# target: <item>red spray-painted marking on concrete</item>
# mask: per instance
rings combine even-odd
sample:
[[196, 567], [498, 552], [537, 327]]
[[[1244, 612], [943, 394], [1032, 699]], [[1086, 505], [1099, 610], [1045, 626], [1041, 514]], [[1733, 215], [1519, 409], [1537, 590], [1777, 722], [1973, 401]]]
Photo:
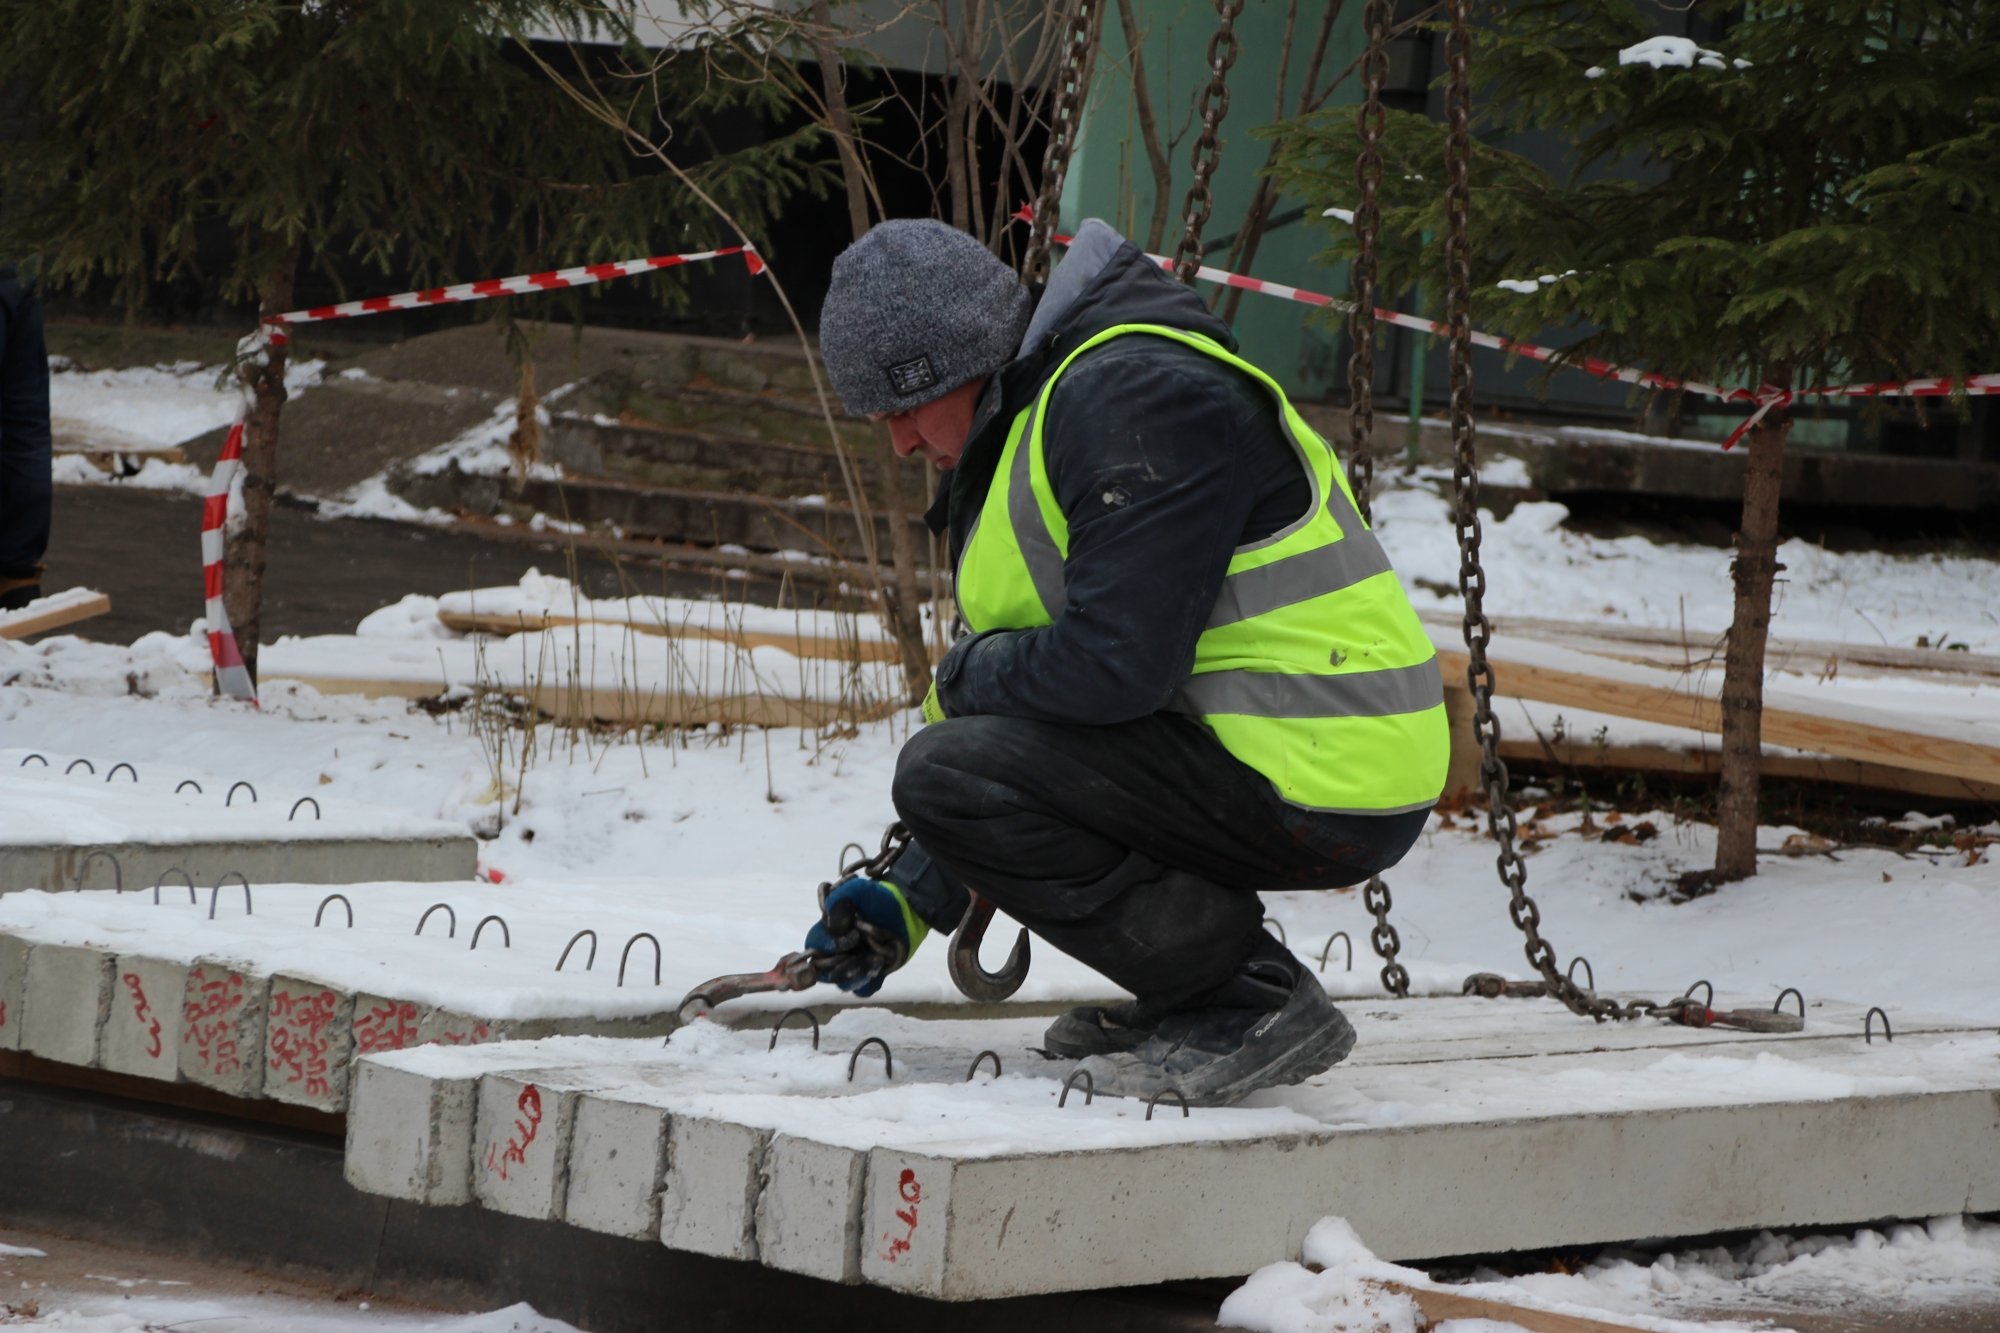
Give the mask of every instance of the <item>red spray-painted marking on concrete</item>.
[[517, 1106], [523, 1117], [515, 1121], [515, 1135], [510, 1138], [505, 1149], [501, 1150], [497, 1141], [489, 1142], [485, 1160], [486, 1169], [499, 1175], [503, 1181], [509, 1178], [508, 1168], [510, 1164], [524, 1164], [526, 1148], [535, 1141], [543, 1113], [539, 1089], [530, 1083], [517, 1098]]
[[235, 1033], [236, 1013], [244, 1004], [245, 978], [233, 972], [211, 977], [204, 968], [196, 967], [189, 977], [197, 996], [184, 1004], [183, 1048], [192, 1050], [198, 1063], [217, 1075], [229, 1075], [242, 1069], [242, 1053]]
[[331, 1096], [330, 1067], [331, 1033], [338, 998], [329, 989], [300, 994], [274, 989], [271, 996], [269, 1048], [269, 1068], [271, 1072], [288, 1071], [287, 1084], [304, 1084], [308, 1097]]
[[5, 1002], [0, 1002], [0, 1027], [5, 1027], [7, 1022], [7, 1007]]
[[357, 1052], [361, 1054], [404, 1049], [415, 1042], [417, 1007], [411, 1002], [390, 1001], [373, 1007], [353, 1021], [353, 1033]]
[[[135, 973], [128, 972], [122, 975], [121, 981], [131, 993], [135, 1018], [140, 1023], [146, 1026], [150, 1042], [149, 1058], [159, 1059], [163, 1051], [162, 1027], [152, 1013], [139, 976]], [[0, 1013], [4, 1013], [4, 1006], [0, 1006]]]
[[919, 1205], [922, 1199], [922, 1188], [911, 1169], [906, 1168], [899, 1174], [898, 1193], [909, 1207], [895, 1210], [895, 1217], [904, 1224], [906, 1229], [900, 1238], [886, 1231], [882, 1238], [887, 1244], [879, 1256], [886, 1262], [893, 1263], [910, 1250], [919, 1221]]
[[439, 1034], [431, 1044], [442, 1044], [456, 1046], [479, 1044], [490, 1040], [492, 1036], [492, 1028], [484, 1022], [475, 1022], [469, 1030], [461, 1031], [447, 1031]]

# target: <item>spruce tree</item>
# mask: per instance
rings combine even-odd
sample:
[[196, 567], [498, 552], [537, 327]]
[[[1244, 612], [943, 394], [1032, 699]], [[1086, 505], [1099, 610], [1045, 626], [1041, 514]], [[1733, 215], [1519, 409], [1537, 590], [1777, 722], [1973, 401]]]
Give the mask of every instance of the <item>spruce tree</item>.
[[[517, 39], [536, 32], [602, 42], [629, 40], [629, 0], [137, 0], [0, 0], [0, 96], [18, 132], [0, 151], [0, 252], [36, 255], [52, 287], [112, 283], [136, 310], [149, 282], [190, 276], [264, 316], [291, 310], [300, 273], [317, 269], [338, 283], [341, 264], [355, 260], [420, 287], [669, 250], [709, 248], [724, 232], [672, 174], [650, 169], [521, 54]], [[629, 114], [650, 126], [667, 117], [695, 181], [754, 228], [798, 188], [818, 182], [811, 129], [724, 154], [706, 134], [718, 111], [778, 115], [783, 105], [758, 81], [728, 77], [729, 54], [695, 50], [669, 61]], [[229, 544], [226, 606], [254, 675], [268, 517], [275, 487], [285, 354], [281, 347], [256, 372], [244, 452], [244, 518]], [[205, 273], [203, 244], [219, 227], [230, 239], [225, 264]], [[678, 290], [671, 275], [651, 279], [664, 299]]]
[[[1521, 340], [1557, 324], [1584, 328], [1565, 359], [1597, 357], [1713, 384], [1781, 389], [1994, 370], [2000, 363], [2000, 51], [2000, 4], [1937, 0], [1661, 4], [1643, 0], [1518, 0], [1485, 11], [1473, 58], [1484, 137], [1529, 129], [1550, 131], [1571, 147], [1560, 173], [1483, 141], [1474, 148], [1472, 224], [1474, 321]], [[1776, 561], [1782, 455], [1795, 411], [1813, 410], [1810, 397], [1772, 407], [1750, 434], [1743, 506], [1732, 566], [1735, 600], [1722, 693], [1722, 770], [1714, 883], [1755, 874], [1763, 663]], [[1445, 230], [1442, 127], [1417, 114], [1391, 114], [1385, 157], [1382, 290], [1445, 290], [1444, 249], [1422, 241]], [[1319, 114], [1289, 127], [1277, 174], [1290, 191], [1351, 208], [1358, 136], [1349, 110]], [[1705, 41], [1648, 39], [1692, 14]], [[1329, 260], [1353, 255], [1352, 234], [1336, 230]]]

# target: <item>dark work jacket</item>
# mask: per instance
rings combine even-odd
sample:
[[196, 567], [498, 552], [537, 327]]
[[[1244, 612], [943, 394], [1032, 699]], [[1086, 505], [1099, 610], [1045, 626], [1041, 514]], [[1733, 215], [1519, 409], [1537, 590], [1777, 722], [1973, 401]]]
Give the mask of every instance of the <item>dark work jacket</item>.
[[[1085, 725], [1124, 722], [1160, 711], [1186, 680], [1234, 548], [1276, 531], [1302, 514], [1312, 494], [1266, 389], [1241, 372], [1180, 343], [1133, 333], [1114, 339], [1073, 361], [1053, 390], [1043, 434], [1048, 476], [1069, 528], [1065, 610], [1049, 627], [982, 632], [959, 642], [938, 669], [939, 698], [947, 715], [997, 715]], [[965, 450], [928, 516], [935, 531], [948, 530], [954, 567], [992, 480], [1013, 419], [1039, 393], [1064, 357], [1093, 335], [1115, 325], [1146, 322], [1201, 333], [1234, 350], [1234, 338], [1193, 293], [1124, 241], [1041, 339], [998, 372], [982, 397]]]
[[0, 266], [0, 578], [33, 576], [48, 542], [51, 505], [51, 430], [48, 363], [40, 304], [34, 293], [21, 282], [12, 266]]

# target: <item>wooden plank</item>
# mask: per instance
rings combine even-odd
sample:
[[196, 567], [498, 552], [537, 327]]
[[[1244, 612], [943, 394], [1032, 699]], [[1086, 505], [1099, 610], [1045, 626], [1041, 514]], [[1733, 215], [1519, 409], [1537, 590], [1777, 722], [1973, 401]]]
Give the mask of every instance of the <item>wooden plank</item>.
[[[1496, 641], [1514, 636], [1558, 642], [1602, 655], [1675, 669], [1713, 663], [1719, 668], [1725, 635], [1720, 631], [1621, 625], [1547, 618], [1506, 616], [1492, 619]], [[1811, 675], [1838, 674], [1855, 667], [1870, 675], [1915, 672], [2000, 678], [2000, 656], [1964, 652], [1811, 639], [1772, 638], [1767, 641], [1767, 668]], [[1421, 615], [1433, 635], [1457, 636], [1461, 627], [1458, 616], [1434, 612]]]
[[[570, 688], [560, 685], [544, 685], [530, 690], [496, 685], [494, 692], [529, 699], [538, 711], [558, 721], [592, 721], [631, 725], [651, 724], [694, 725], [819, 726], [841, 721], [870, 721], [885, 717], [903, 707], [897, 700], [860, 707], [849, 703], [759, 695], [702, 696], [629, 690]], [[437, 699], [446, 689], [438, 680], [310, 676], [296, 673], [266, 677], [264, 685], [293, 682], [327, 695], [355, 695], [374, 698]]]
[[1645, 1333], [1633, 1325], [1611, 1322], [1601, 1318], [1558, 1313], [1460, 1292], [1387, 1281], [1373, 1283], [1386, 1291], [1406, 1296], [1415, 1302], [1426, 1321], [1436, 1323], [1457, 1319], [1481, 1319], [1514, 1324], [1533, 1333]]
[[0, 639], [21, 639], [108, 613], [112, 607], [108, 595], [81, 589], [74, 589], [37, 599], [18, 611], [0, 612]]
[[[1501, 739], [1500, 755], [1508, 764], [1537, 763], [1582, 772], [1657, 774], [1671, 776], [1718, 777], [1720, 772], [1720, 750], [1653, 744], [1600, 744], [1569, 738], [1554, 740], [1533, 736]], [[1765, 752], [1760, 772], [1767, 778], [1817, 781], [1846, 787], [1911, 797], [2000, 804], [2000, 781], [1984, 782], [1938, 775], [1876, 763], [1818, 755]]]
[[[2000, 774], [2000, 745], [1969, 738], [1968, 726], [1765, 689], [1762, 734], [1766, 743], [1981, 782], [1992, 781]], [[1545, 644], [1520, 641], [1496, 643], [1487, 655], [1495, 670], [1496, 690], [1503, 695], [1717, 734], [1721, 728], [1720, 702], [1704, 681]], [[1464, 649], [1439, 646], [1439, 665], [1447, 679], [1463, 678], [1467, 664]]]
[[440, 610], [438, 618], [446, 627], [462, 632], [507, 635], [586, 625], [631, 629], [637, 632], [669, 638], [682, 636], [730, 643], [742, 648], [775, 647], [802, 658], [872, 662], [899, 661], [900, 654], [896, 643], [880, 640], [814, 635], [801, 632], [748, 631], [736, 626], [716, 628], [690, 623], [663, 624], [658, 622], [607, 620], [545, 612], [472, 613]]

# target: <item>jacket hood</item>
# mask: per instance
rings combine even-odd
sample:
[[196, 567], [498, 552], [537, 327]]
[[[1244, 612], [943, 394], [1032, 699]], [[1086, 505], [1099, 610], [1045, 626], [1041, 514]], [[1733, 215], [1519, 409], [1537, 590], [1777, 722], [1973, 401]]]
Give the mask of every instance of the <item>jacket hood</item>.
[[926, 518], [933, 531], [951, 530], [954, 562], [971, 517], [989, 486], [1010, 422], [1040, 391], [1065, 356], [1095, 335], [1120, 324], [1156, 324], [1202, 334], [1235, 351], [1238, 345], [1227, 325], [1210, 312], [1199, 296], [1102, 221], [1086, 219], [1039, 299], [1019, 354], [995, 374], [979, 403], [967, 445], [957, 467], [942, 480], [936, 500]]

